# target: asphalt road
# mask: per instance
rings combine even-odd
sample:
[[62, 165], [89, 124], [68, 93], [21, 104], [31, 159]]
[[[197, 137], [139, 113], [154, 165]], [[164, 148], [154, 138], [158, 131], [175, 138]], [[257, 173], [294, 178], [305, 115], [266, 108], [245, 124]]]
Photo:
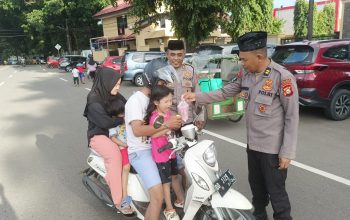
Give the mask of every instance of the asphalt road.
[[[91, 86], [90, 82], [79, 87], [73, 87], [71, 74], [38, 66], [17, 67], [13, 66], [0, 66], [0, 139], [0, 220], [29, 219], [123, 219], [122, 217], [106, 207], [85, 189], [81, 182], [80, 171], [87, 167], [85, 160], [88, 154], [86, 135], [87, 121], [82, 115], [88, 91]], [[297, 156], [296, 160], [289, 169], [287, 187], [292, 205], [292, 213], [295, 220], [348, 220], [350, 215], [350, 119], [338, 122], [331, 121], [325, 118], [320, 109], [301, 109]], [[251, 195], [247, 178], [246, 153], [243, 147], [246, 139], [245, 121], [241, 120], [238, 124], [227, 121], [210, 121], [205, 129], [216, 135], [203, 135], [202, 138], [215, 140], [221, 169], [230, 168], [239, 179], [234, 187], [250, 199]], [[127, 98], [138, 89], [128, 82], [122, 84], [122, 92]], [[272, 211], [269, 207], [270, 219], [272, 219]]]

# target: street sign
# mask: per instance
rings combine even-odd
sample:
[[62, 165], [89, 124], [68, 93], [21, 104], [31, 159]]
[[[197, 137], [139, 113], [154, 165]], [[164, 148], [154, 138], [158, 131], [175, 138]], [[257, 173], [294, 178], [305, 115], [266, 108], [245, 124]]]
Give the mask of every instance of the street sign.
[[61, 49], [61, 45], [57, 44], [56, 43], [55, 47], [58, 51], [59, 50]]

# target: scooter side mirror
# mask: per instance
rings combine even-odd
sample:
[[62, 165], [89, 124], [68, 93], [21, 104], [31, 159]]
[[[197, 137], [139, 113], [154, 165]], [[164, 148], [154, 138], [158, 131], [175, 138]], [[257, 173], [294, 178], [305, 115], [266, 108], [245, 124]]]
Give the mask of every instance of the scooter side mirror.
[[160, 128], [163, 124], [164, 122], [164, 117], [162, 116], [157, 116], [157, 117], [154, 122], [153, 127], [156, 129]]

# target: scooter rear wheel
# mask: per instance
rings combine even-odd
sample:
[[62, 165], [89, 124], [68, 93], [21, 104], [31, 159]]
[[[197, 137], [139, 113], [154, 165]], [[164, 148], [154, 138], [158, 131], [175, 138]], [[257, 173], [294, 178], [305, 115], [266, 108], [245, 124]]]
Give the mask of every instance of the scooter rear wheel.
[[[214, 220], [218, 219], [233, 220], [255, 220], [255, 218], [250, 211], [246, 210], [241, 210], [225, 208], [217, 208], [217, 212], [211, 207], [206, 206], [202, 206], [198, 212], [194, 219], [197, 220]], [[221, 214], [221, 218], [218, 218], [217, 213]]]

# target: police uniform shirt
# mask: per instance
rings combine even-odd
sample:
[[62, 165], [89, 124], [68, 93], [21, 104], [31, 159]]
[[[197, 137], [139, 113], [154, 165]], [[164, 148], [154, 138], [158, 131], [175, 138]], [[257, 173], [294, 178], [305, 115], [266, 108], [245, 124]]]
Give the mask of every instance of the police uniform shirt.
[[[182, 64], [182, 66], [176, 69], [177, 74], [180, 81], [175, 83], [174, 88], [173, 103], [171, 109], [173, 113], [177, 113], [177, 105], [180, 103], [182, 94], [186, 92], [198, 92], [200, 91], [196, 76], [195, 76], [193, 67], [187, 64]], [[188, 103], [189, 105], [189, 115], [188, 113], [189, 118], [188, 119], [185, 123], [192, 122], [196, 114], [195, 112], [196, 106], [192, 103]], [[204, 115], [202, 114], [198, 117], [198, 121], [203, 121], [204, 119]]]
[[238, 94], [245, 99], [245, 106], [247, 130], [247, 142], [251, 150], [273, 154], [280, 154], [278, 156], [294, 160], [296, 153], [297, 136], [299, 117], [299, 111], [298, 92], [296, 82], [294, 76], [282, 66], [272, 61], [262, 74], [257, 75], [250, 73], [244, 73], [234, 82], [227, 85], [220, 90], [207, 93], [196, 93], [196, 100], [201, 105], [217, 101], [221, 101]]

